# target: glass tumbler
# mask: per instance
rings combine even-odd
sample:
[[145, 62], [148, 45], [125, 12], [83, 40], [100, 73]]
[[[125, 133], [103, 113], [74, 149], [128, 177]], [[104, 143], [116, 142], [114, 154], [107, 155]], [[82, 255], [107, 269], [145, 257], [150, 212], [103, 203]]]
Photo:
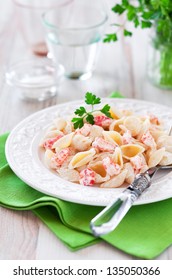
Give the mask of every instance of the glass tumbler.
[[28, 59], [22, 60], [13, 64], [9, 66], [6, 72], [6, 83], [16, 89], [21, 99], [28, 101], [43, 101], [51, 98], [57, 95], [59, 87], [63, 79], [63, 69], [59, 64], [58, 68], [50, 59], [46, 58], [36, 58], [32, 59]]
[[72, 79], [81, 79], [83, 80], [89, 78], [95, 68], [101, 42], [104, 32], [107, 20], [108, 20], [106, 3], [102, 0], [74, 0], [68, 5], [46, 11], [43, 15], [43, 22], [47, 35], [47, 43], [50, 55], [56, 64], [61, 64], [64, 68], [65, 76]]
[[31, 50], [33, 54], [40, 56], [46, 56], [48, 51], [47, 48], [45, 40], [45, 33], [44, 29], [42, 25], [41, 18], [42, 15], [47, 9], [54, 8], [58, 9], [59, 7], [64, 6], [64, 7], [69, 3], [73, 1], [74, 0], [13, 0], [13, 2], [15, 6], [18, 23], [19, 28], [24, 39], [24, 40]]

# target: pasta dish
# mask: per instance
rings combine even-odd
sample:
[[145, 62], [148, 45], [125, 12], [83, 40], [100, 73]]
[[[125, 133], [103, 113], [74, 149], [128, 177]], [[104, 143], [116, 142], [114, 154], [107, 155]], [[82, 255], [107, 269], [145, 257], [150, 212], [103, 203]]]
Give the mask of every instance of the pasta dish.
[[114, 188], [121, 187], [124, 182], [131, 184], [138, 173], [143, 173], [149, 168], [158, 165], [167, 165], [172, 164], [172, 136], [168, 136], [168, 131], [163, 130], [163, 122], [159, 120], [157, 116], [150, 114], [140, 116], [129, 110], [120, 110], [114, 106], [109, 107], [109, 115], [104, 114], [97, 105], [97, 110], [92, 111], [92, 119], [90, 124], [87, 118], [83, 118], [82, 126], [76, 128], [73, 121], [73, 117], [63, 118], [56, 118], [46, 132], [40, 144], [41, 147], [44, 151], [44, 157], [47, 167], [56, 171], [59, 176], [68, 181], [79, 183], [86, 186], [98, 186], [102, 188]]

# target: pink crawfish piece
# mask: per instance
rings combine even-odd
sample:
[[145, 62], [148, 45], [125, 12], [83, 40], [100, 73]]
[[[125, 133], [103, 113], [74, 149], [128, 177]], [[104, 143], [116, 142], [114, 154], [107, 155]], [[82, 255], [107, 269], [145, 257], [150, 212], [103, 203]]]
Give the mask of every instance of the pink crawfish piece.
[[128, 129], [123, 135], [122, 137], [123, 143], [124, 144], [128, 144], [132, 143], [132, 138], [131, 133]]
[[87, 136], [90, 134], [91, 130], [91, 124], [89, 124], [85, 123], [83, 127], [79, 129], [76, 130], [76, 131], [77, 134], [81, 134], [86, 137]]
[[117, 175], [120, 173], [121, 169], [121, 168], [118, 164], [114, 163], [112, 159], [110, 157], [106, 157], [102, 160], [103, 166], [105, 169], [108, 175], [112, 176]]
[[63, 136], [63, 135], [60, 134], [55, 137], [53, 138], [50, 138], [46, 140], [45, 141], [43, 145], [44, 148], [47, 149], [52, 149], [53, 144]]
[[156, 147], [156, 145], [155, 141], [153, 137], [150, 133], [149, 131], [148, 131], [144, 133], [141, 138], [141, 142], [145, 144], [145, 145], [149, 147], [154, 148]]
[[84, 185], [85, 186], [91, 186], [95, 184], [95, 172], [89, 168], [87, 168], [83, 170], [80, 173], [80, 184]]
[[112, 123], [112, 119], [108, 117], [103, 115], [98, 115], [100, 116], [95, 116], [94, 119], [94, 124], [102, 127], [107, 127]]
[[141, 173], [140, 172], [140, 170], [144, 167], [145, 163], [142, 157], [138, 155], [135, 156], [130, 159], [130, 161], [133, 167], [135, 174]]
[[100, 137], [96, 137], [94, 142], [92, 144], [93, 147], [96, 148], [101, 151], [114, 152], [114, 151], [117, 146], [117, 145], [111, 143], [107, 141]]
[[63, 149], [57, 153], [52, 157], [52, 162], [55, 163], [56, 166], [58, 167], [62, 166], [62, 165], [69, 156], [70, 154], [70, 148], [65, 148]]

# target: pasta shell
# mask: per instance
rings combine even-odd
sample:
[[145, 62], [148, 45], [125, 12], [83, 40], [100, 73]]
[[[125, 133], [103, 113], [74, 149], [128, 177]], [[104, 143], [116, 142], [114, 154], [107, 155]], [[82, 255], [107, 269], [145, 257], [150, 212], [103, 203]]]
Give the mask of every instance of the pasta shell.
[[157, 146], [160, 147], [165, 147], [165, 148], [169, 146], [172, 146], [172, 136], [167, 135], [163, 135], [159, 137], [157, 141]]
[[104, 177], [103, 177], [100, 175], [96, 173], [95, 176], [95, 183], [99, 184], [107, 181], [111, 178], [109, 177], [111, 176], [107, 175]]
[[143, 147], [146, 151], [147, 147], [146, 145], [142, 143], [138, 140], [134, 138], [132, 139], [132, 143]]
[[112, 157], [114, 162], [118, 164], [122, 169], [123, 166], [123, 161], [122, 152], [120, 148], [118, 147], [116, 147], [115, 151]]
[[148, 160], [148, 166], [149, 168], [154, 167], [160, 163], [165, 153], [165, 148], [160, 148], [162, 149], [159, 149], [155, 151], [153, 151], [150, 155], [150, 156]]
[[150, 131], [152, 135], [156, 142], [158, 142], [158, 139], [165, 134], [164, 133], [164, 132], [159, 130], [155, 130], [150, 128]]
[[56, 154], [51, 151], [52, 150], [47, 149], [45, 152], [44, 157], [44, 161], [45, 165], [49, 168], [56, 169], [56, 167], [55, 163], [53, 163], [52, 159], [55, 155]]
[[71, 182], [79, 182], [80, 176], [79, 178], [79, 173], [78, 171], [74, 169], [69, 169], [61, 168], [57, 170], [58, 173], [62, 178]]
[[95, 183], [101, 183], [106, 181], [110, 179], [110, 177], [106, 172], [101, 161], [97, 161], [99, 162], [95, 162], [94, 164], [90, 164], [89, 167], [90, 168], [95, 172]]
[[72, 159], [69, 164], [69, 169], [73, 169], [84, 165], [91, 161], [93, 158], [93, 157], [96, 153], [95, 149], [93, 148], [88, 151], [82, 152], [78, 152]]
[[128, 184], [130, 184], [134, 181], [135, 175], [133, 167], [131, 164], [132, 163], [127, 162], [129, 163], [125, 163], [124, 166], [124, 170], [127, 170], [127, 172], [125, 180]]
[[103, 166], [102, 161], [99, 161], [92, 164], [89, 164], [89, 168], [90, 168], [102, 177], [105, 177], [107, 175], [106, 172], [106, 171]]
[[164, 142], [165, 146], [171, 146], [172, 144], [172, 136], [167, 135], [165, 139], [165, 144]]
[[124, 132], [130, 131], [122, 124], [120, 126], [119, 124], [119, 128], [123, 131], [121, 131], [122, 135]]
[[92, 125], [94, 126], [91, 126], [91, 130], [89, 136], [92, 141], [94, 141], [96, 137], [101, 137], [104, 130], [102, 127], [96, 125]]
[[118, 120], [115, 120], [110, 124], [109, 129], [111, 131], [116, 131], [120, 133], [121, 131], [120, 125], [124, 123], [123, 122], [125, 118], [124, 117]]
[[72, 144], [71, 142], [72, 147], [76, 149], [78, 151], [82, 151], [89, 150], [90, 147], [92, 142], [91, 141], [89, 138], [84, 136], [80, 134], [76, 134], [76, 136], [75, 134], [72, 140]]
[[61, 118], [56, 118], [53, 122], [53, 123], [55, 126], [57, 130], [63, 130], [65, 127], [67, 123], [66, 120], [65, 120]]
[[172, 153], [165, 151], [164, 155], [163, 156], [163, 157], [159, 163], [161, 165], [171, 165], [172, 163]]
[[150, 129], [151, 125], [150, 120], [147, 118], [146, 118], [141, 125], [140, 131], [138, 135], [137, 136], [138, 139], [140, 139], [144, 133]]
[[72, 132], [73, 132], [73, 124], [70, 122], [68, 120], [65, 126], [62, 130], [63, 130], [64, 134], [68, 134]]
[[141, 129], [141, 122], [139, 118], [134, 116], [130, 116], [126, 117], [124, 121], [124, 125], [127, 129], [128, 130], [130, 131], [132, 136], [137, 136], [139, 133]]
[[45, 138], [51, 138], [55, 137], [59, 135], [63, 136], [63, 132], [62, 132], [59, 130], [50, 130], [52, 131], [48, 131], [45, 135]]
[[61, 138], [54, 143], [52, 148], [57, 150], [56, 151], [56, 152], [60, 150], [61, 149], [69, 147], [71, 144], [74, 133], [74, 132], [71, 133], [66, 135]]
[[93, 159], [90, 163], [90, 164], [94, 164], [95, 162], [102, 161], [105, 157], [109, 156], [108, 157], [112, 158], [112, 154], [111, 154], [108, 152], [102, 152], [97, 154], [96, 154]]
[[144, 152], [145, 149], [140, 145], [134, 144], [129, 144], [125, 145], [122, 145], [121, 148], [122, 154], [124, 158], [129, 159]]
[[121, 111], [113, 106], [112, 105], [109, 111], [111, 115], [112, 118], [117, 120], [118, 119], [122, 118], [123, 115]]
[[165, 146], [166, 151], [172, 153], [172, 145], [170, 146]]
[[115, 176], [111, 179], [107, 181], [100, 185], [101, 188], [117, 188], [121, 186], [124, 182], [127, 174], [127, 170], [123, 170], [119, 175]]
[[103, 133], [104, 139], [112, 143], [114, 143], [120, 146], [120, 144], [121, 146], [123, 142], [122, 137], [118, 132], [114, 131], [103, 131]]

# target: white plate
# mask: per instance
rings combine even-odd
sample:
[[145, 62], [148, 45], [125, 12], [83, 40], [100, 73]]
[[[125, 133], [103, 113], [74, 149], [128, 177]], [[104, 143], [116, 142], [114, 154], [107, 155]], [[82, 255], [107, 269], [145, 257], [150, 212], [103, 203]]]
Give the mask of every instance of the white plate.
[[[94, 187], [89, 187], [69, 182], [58, 177], [58, 175], [47, 169], [42, 162], [42, 155], [38, 146], [39, 142], [48, 126], [50, 126], [53, 120], [57, 115], [66, 116], [73, 113], [76, 107], [83, 105], [81, 101], [75, 101], [68, 103], [62, 104], [47, 108], [30, 116], [17, 125], [12, 131], [9, 136], [6, 145], [6, 155], [9, 165], [16, 174], [19, 177], [30, 186], [39, 191], [64, 200], [83, 204], [105, 206], [116, 196], [123, 190], [123, 188], [113, 189], [105, 189]], [[172, 109], [168, 107], [143, 101], [130, 99], [102, 99], [102, 104], [113, 104], [120, 109], [130, 109], [140, 114], [144, 114], [151, 113], [156, 115], [163, 119], [168, 130], [172, 123]], [[172, 172], [170, 172], [155, 183], [137, 200], [135, 204], [144, 204], [162, 200], [172, 197]]]

